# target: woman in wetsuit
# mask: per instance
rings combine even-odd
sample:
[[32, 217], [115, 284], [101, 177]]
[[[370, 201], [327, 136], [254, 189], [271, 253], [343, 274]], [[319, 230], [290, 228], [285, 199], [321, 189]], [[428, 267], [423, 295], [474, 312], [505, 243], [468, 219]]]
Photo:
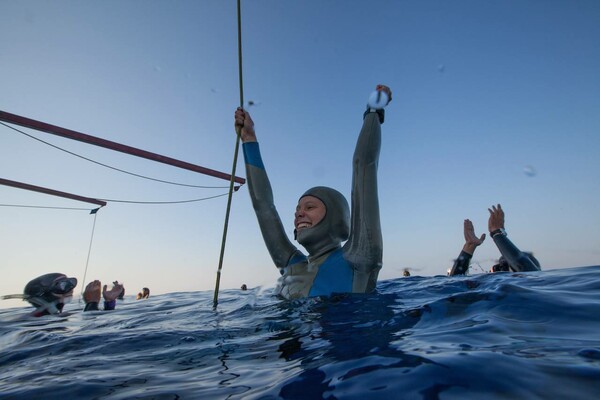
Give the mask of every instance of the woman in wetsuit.
[[[363, 117], [363, 125], [354, 151], [351, 208], [341, 193], [332, 188], [320, 186], [309, 189], [300, 197], [295, 214], [295, 238], [307, 251], [308, 255], [303, 254], [288, 238], [274, 203], [272, 189], [261, 156], [252, 119], [247, 111], [238, 108], [235, 113], [235, 127], [242, 140], [249, 192], [268, 251], [281, 274], [276, 291], [278, 295], [288, 299], [329, 295], [335, 293], [365, 293], [374, 290], [382, 263], [383, 248], [380, 221], [377, 185], [377, 171], [381, 140], [381, 125], [384, 120], [384, 109], [368, 108]], [[378, 85], [376, 91], [387, 93], [388, 103], [393, 98], [388, 86]]]

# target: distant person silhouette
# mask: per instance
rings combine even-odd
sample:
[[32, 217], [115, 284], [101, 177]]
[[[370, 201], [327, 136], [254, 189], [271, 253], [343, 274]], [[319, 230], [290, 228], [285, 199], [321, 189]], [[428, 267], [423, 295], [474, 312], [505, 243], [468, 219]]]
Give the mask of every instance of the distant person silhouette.
[[136, 297], [136, 300], [149, 298], [150, 294], [150, 290], [146, 287], [144, 287], [141, 292], [138, 293]]

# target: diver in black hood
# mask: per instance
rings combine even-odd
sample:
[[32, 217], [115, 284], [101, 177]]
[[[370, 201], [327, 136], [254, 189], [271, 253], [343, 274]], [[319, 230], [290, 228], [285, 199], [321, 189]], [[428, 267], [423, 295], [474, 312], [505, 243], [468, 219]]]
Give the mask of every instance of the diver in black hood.
[[367, 293], [375, 288], [379, 271], [382, 265], [383, 248], [380, 221], [377, 185], [377, 170], [381, 141], [381, 125], [384, 120], [384, 107], [393, 98], [388, 86], [378, 85], [374, 94], [376, 100], [371, 102], [363, 116], [363, 126], [358, 139], [353, 160], [352, 200], [351, 208], [342, 193], [331, 188], [320, 186], [309, 189], [300, 197], [295, 214], [295, 238], [308, 252], [308, 257], [295, 247], [288, 238], [274, 203], [272, 189], [261, 156], [252, 120], [248, 112], [238, 107], [235, 113], [235, 127], [242, 140], [249, 191], [262, 234], [272, 259], [281, 272], [277, 294], [289, 299], [313, 296], [329, 295], [333, 293]]
[[23, 299], [27, 301], [37, 309], [31, 315], [38, 316], [53, 314], [58, 314], [62, 312], [64, 304], [71, 301], [73, 294], [73, 290], [77, 284], [77, 278], [68, 278], [65, 274], [57, 273], [50, 273], [38, 277], [32, 280], [25, 286], [23, 294]]

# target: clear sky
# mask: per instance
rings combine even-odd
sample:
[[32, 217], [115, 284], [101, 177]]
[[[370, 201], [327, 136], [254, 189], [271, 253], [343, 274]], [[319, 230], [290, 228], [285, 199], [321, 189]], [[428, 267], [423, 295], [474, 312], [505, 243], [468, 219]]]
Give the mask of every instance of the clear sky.
[[[350, 197], [351, 159], [367, 98], [377, 83], [389, 84], [395, 96], [387, 110], [379, 168], [379, 192], [384, 240], [384, 265], [379, 279], [396, 278], [406, 266], [421, 275], [444, 274], [463, 246], [463, 220], [470, 217], [478, 234], [487, 231], [488, 207], [500, 202], [505, 210], [508, 235], [522, 250], [532, 250], [545, 269], [600, 264], [600, 1], [464, 1], [242, 0], [244, 97], [251, 112], [282, 220], [292, 235], [293, 212], [299, 195], [313, 185], [333, 186]], [[0, 110], [13, 113], [229, 173], [234, 151], [233, 111], [240, 103], [237, 48], [237, 8], [235, 0], [170, 1], [5, 1], [0, 1]], [[214, 289], [228, 197], [184, 204], [154, 205], [111, 202], [94, 216], [88, 213], [95, 206], [0, 185], [0, 204], [76, 208], [80, 211], [0, 206], [0, 295], [19, 293], [30, 279], [48, 272], [62, 272], [81, 281], [87, 264], [87, 280], [123, 281], [129, 295], [147, 285], [153, 294]], [[221, 188], [203, 189], [164, 184], [133, 177], [78, 158], [0, 125], [0, 177], [90, 197], [143, 202], [197, 199], [227, 193], [228, 182], [21, 127], [23, 132], [79, 155], [121, 169], [163, 180]], [[262, 240], [246, 187], [242, 187], [233, 198], [220, 288], [273, 286], [278, 276]], [[488, 237], [473, 258], [487, 270], [500, 254]], [[21, 301], [3, 300], [0, 308], [26, 305]], [[246, 176], [241, 152], [236, 176]]]

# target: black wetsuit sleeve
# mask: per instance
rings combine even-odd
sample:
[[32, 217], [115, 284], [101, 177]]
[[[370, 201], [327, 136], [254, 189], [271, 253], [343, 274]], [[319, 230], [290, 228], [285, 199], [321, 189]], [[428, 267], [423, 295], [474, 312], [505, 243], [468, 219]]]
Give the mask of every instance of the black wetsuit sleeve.
[[99, 311], [98, 302], [87, 302], [84, 308], [84, 312], [87, 311]]
[[454, 264], [450, 271], [449, 276], [461, 275], [465, 275], [467, 273], [472, 257], [472, 255], [462, 250], [457, 259], [455, 259]]
[[274, 203], [274, 199], [271, 185], [264, 167], [258, 143], [256, 142], [248, 142], [243, 144], [243, 150], [245, 159], [248, 188], [251, 199], [266, 246], [276, 266], [281, 269], [287, 266], [293, 255], [300, 253], [288, 238]]
[[508, 238], [505, 234], [496, 234], [493, 239], [503, 257], [504, 256], [510, 267], [514, 272], [535, 271], [539, 271], [540, 269], [527, 254], [519, 250]]

